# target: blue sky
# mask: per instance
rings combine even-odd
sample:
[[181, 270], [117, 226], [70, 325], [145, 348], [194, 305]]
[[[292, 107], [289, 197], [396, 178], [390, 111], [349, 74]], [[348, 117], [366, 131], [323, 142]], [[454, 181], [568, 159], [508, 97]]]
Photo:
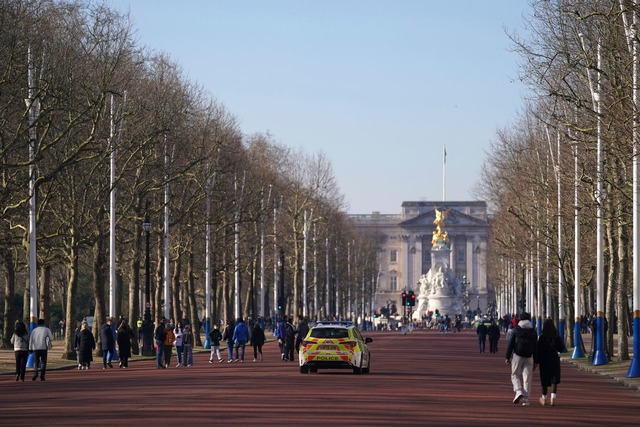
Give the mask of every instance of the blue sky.
[[459, 0], [455, 2], [427, 0], [211, 0], [207, 1], [127, 0], [106, 0], [114, 9], [129, 12], [140, 43], [155, 51], [168, 53], [182, 68], [187, 78], [202, 85], [236, 117], [246, 135], [268, 131], [277, 142], [312, 153], [324, 152], [331, 161], [340, 189], [349, 205], [348, 213], [399, 213], [402, 201], [439, 200], [443, 198], [442, 147], [446, 144], [446, 200], [476, 200], [471, 188], [476, 183], [490, 143], [496, 138], [496, 130], [514, 123], [526, 89], [517, 80], [519, 60], [504, 29], [522, 33], [522, 20], [529, 8], [526, 0]]

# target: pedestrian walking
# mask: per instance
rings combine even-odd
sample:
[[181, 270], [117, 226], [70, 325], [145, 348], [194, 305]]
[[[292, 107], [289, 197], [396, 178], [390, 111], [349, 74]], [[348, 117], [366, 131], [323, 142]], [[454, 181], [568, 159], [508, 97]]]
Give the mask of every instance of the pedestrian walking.
[[210, 356], [209, 363], [213, 363], [214, 354], [216, 356], [219, 363], [223, 362], [220, 351], [220, 342], [223, 338], [222, 334], [219, 329], [217, 324], [214, 323], [213, 326], [208, 335], [210, 341], [211, 351]]
[[295, 329], [292, 323], [294, 318], [289, 317], [285, 325], [285, 361], [294, 361], [295, 333]]
[[476, 329], [477, 336], [478, 340], [479, 352], [481, 353], [485, 353], [486, 344], [486, 340], [488, 332], [488, 328], [487, 327], [482, 320], [480, 320]]
[[228, 363], [231, 363], [233, 360], [233, 338], [234, 326], [232, 321], [228, 321], [222, 333], [222, 340], [226, 342], [228, 354]]
[[191, 367], [193, 363], [193, 348], [195, 340], [190, 325], [185, 326], [182, 339], [183, 339], [183, 362], [187, 367]]
[[26, 368], [29, 352], [29, 333], [24, 322], [17, 320], [14, 325], [14, 331], [10, 341], [14, 347], [16, 366], [16, 381], [24, 381], [26, 372]]
[[281, 354], [281, 361], [285, 361], [286, 357], [285, 352], [286, 330], [286, 317], [281, 318], [276, 327], [275, 335], [278, 340], [278, 343]]
[[103, 369], [106, 369], [106, 367], [113, 368], [112, 362], [115, 351], [115, 345], [116, 341], [115, 337], [115, 333], [112, 327], [113, 319], [109, 317], [103, 326], [102, 325], [101, 332], [101, 346], [103, 361]]
[[97, 346], [93, 334], [89, 328], [87, 322], [83, 321], [80, 328], [80, 331], [77, 336], [76, 343], [77, 352], [78, 356], [79, 370], [89, 370], [93, 358], [93, 352]]
[[119, 326], [117, 330], [117, 340], [119, 355], [119, 368], [128, 368], [128, 361], [131, 356], [131, 345], [132, 341], [135, 337], [134, 333], [132, 329], [129, 325], [126, 319], [122, 319]]
[[498, 344], [500, 337], [500, 328], [493, 318], [491, 319], [491, 323], [487, 329], [487, 333], [489, 341], [490, 347], [490, 353], [498, 353]]
[[235, 350], [235, 362], [244, 363], [245, 350], [246, 344], [249, 337], [249, 331], [247, 326], [242, 318], [238, 318], [233, 334], [233, 342]]
[[296, 352], [298, 352], [301, 343], [309, 332], [309, 328], [308, 323], [302, 315], [298, 315], [297, 334], [296, 336], [295, 347]]
[[45, 381], [48, 350], [52, 348], [53, 335], [50, 329], [45, 326], [44, 319], [38, 319], [37, 326], [31, 333], [29, 341], [29, 351], [34, 353], [34, 374], [31, 381], [35, 381], [38, 377], [38, 370], [40, 367], [40, 377], [41, 381]]
[[167, 369], [170, 366], [173, 346], [175, 341], [175, 335], [171, 327], [167, 327], [165, 336], [164, 345], [164, 365]]
[[154, 331], [154, 338], [156, 346], [156, 364], [158, 369], [165, 369], [163, 355], [164, 357], [164, 341], [166, 337], [166, 332], [165, 323], [166, 319], [163, 316], [159, 321]]
[[181, 322], [177, 322], [176, 326], [173, 332], [174, 332], [175, 338], [174, 345], [176, 349], [177, 364], [176, 367], [180, 367], [183, 362], [182, 358], [183, 354], [183, 339], [182, 339], [184, 331]]
[[[544, 321], [542, 330], [538, 340], [537, 360], [539, 365], [539, 371], [542, 390], [542, 395], [540, 399], [540, 404], [543, 405], [555, 406], [557, 394], [557, 386], [560, 382], [561, 378], [561, 369], [560, 358], [558, 353], [564, 351], [564, 345], [557, 329], [552, 319], [550, 318]], [[551, 394], [549, 400], [547, 396], [549, 386], [551, 389]]]
[[531, 324], [531, 314], [522, 312], [521, 319], [516, 327], [511, 332], [507, 343], [506, 360], [504, 362], [511, 365], [511, 377], [513, 389], [516, 394], [513, 400], [514, 404], [522, 403], [522, 405], [529, 405], [529, 398], [531, 387], [532, 373], [536, 369], [537, 359], [537, 335]]
[[253, 347], [253, 351], [254, 355], [253, 362], [255, 362], [258, 360], [263, 361], [263, 355], [262, 348], [266, 340], [264, 331], [261, 327], [259, 321], [256, 321], [253, 326], [251, 337], [251, 346]]

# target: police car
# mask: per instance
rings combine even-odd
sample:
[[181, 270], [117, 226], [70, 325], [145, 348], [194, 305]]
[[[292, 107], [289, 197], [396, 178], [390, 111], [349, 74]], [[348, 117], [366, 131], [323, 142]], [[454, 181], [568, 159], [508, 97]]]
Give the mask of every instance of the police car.
[[300, 372], [305, 374], [309, 372], [315, 372], [319, 369], [351, 369], [354, 374], [369, 373], [370, 369], [370, 351], [367, 344], [373, 342], [372, 338], [364, 338], [358, 329], [350, 323], [320, 323], [312, 327], [301, 343], [299, 353]]

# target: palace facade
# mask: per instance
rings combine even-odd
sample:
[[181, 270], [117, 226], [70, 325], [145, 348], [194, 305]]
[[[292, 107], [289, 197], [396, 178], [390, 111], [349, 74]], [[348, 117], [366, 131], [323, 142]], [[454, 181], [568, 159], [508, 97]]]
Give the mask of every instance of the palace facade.
[[433, 232], [437, 229], [434, 223], [435, 209], [448, 210], [444, 224], [444, 229], [448, 234], [450, 253], [450, 267], [452, 275], [467, 283], [468, 297], [467, 308], [473, 311], [479, 308], [483, 312], [487, 312], [488, 304], [495, 300], [488, 287], [486, 259], [489, 226], [486, 201], [420, 201], [418, 202], [403, 202], [401, 215], [373, 213], [368, 215], [349, 215], [359, 229], [374, 237], [381, 247], [379, 254], [379, 275], [374, 300], [374, 308], [377, 312], [382, 307], [396, 306], [397, 310], [401, 311], [401, 292], [412, 290], [418, 295], [420, 286], [418, 281], [422, 275], [427, 273], [431, 267], [431, 252]]

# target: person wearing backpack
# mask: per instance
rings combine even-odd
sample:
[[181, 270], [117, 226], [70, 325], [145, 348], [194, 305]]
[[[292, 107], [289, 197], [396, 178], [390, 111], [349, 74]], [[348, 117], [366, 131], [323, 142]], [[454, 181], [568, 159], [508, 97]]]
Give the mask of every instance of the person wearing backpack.
[[506, 358], [505, 363], [511, 365], [511, 378], [515, 395], [513, 402], [515, 404], [529, 405], [529, 397], [533, 372], [536, 368], [537, 364], [537, 334], [531, 322], [531, 317], [530, 313], [522, 313], [521, 318], [516, 327], [511, 332], [507, 344]]

